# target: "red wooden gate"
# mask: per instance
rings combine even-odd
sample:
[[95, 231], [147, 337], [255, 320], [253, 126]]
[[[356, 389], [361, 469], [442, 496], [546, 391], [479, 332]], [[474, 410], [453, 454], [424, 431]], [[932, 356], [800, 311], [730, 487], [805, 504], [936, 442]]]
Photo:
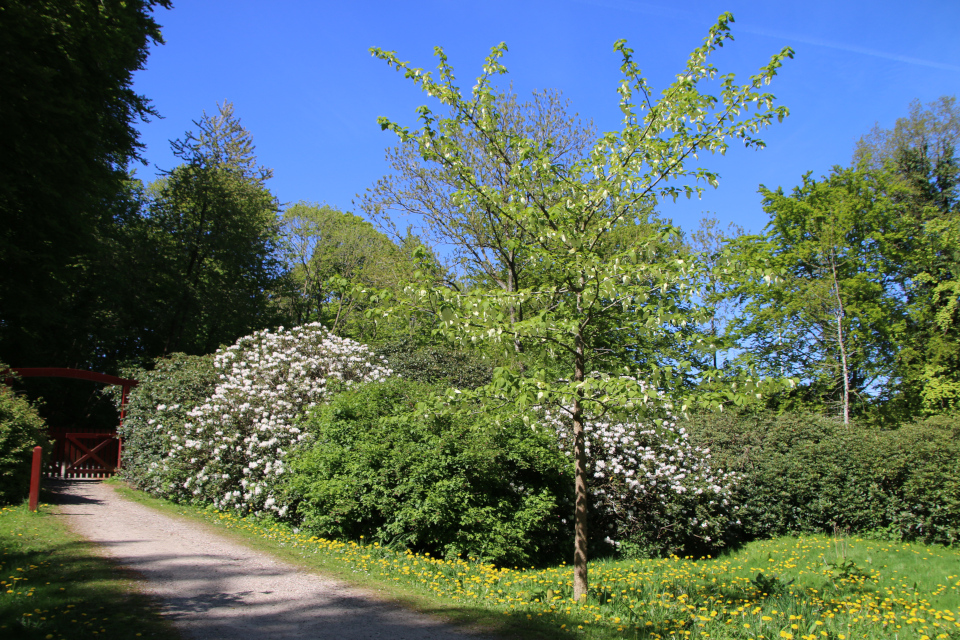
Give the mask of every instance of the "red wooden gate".
[[[45, 473], [46, 477], [75, 478], [109, 478], [120, 467], [122, 442], [115, 429], [105, 433], [102, 428], [87, 429], [74, 427], [50, 429], [49, 434], [54, 443], [54, 449]], [[122, 386], [120, 421], [121, 426], [125, 415], [126, 402], [129, 389], [137, 385], [138, 381], [94, 372], [63, 368], [12, 368], [12, 371], [23, 377], [59, 377], [81, 379], [105, 384]]]
[[65, 429], [55, 430], [51, 429], [51, 437], [54, 441], [54, 449], [47, 475], [52, 477], [71, 478], [103, 478], [112, 476], [118, 467], [120, 448], [120, 443], [116, 432], [79, 432], [73, 429]]

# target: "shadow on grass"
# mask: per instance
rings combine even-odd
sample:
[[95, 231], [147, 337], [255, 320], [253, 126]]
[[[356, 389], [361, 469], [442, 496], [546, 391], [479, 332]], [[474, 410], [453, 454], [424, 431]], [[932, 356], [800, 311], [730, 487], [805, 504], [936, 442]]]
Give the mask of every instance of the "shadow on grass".
[[0, 540], [3, 549], [0, 564], [4, 576], [17, 576], [17, 581], [3, 585], [4, 593], [0, 600], [0, 636], [7, 638], [64, 638], [68, 640], [93, 637], [126, 638], [154, 638], [174, 640], [180, 637], [169, 625], [160, 619], [156, 603], [136, 590], [128, 580], [136, 578], [121, 567], [97, 554], [94, 545], [81, 541], [51, 542], [53, 536], [31, 537], [33, 519], [46, 518], [49, 514], [32, 514], [25, 520], [24, 535], [3, 536]]
[[[164, 615], [192, 636], [211, 638], [334, 638], [346, 640], [377, 638], [405, 639], [450, 638], [445, 630], [475, 631], [474, 619], [490, 615], [480, 608], [459, 607], [451, 620], [451, 608], [417, 609], [447, 619], [447, 627], [425, 617], [409, 614], [397, 604], [346, 593], [339, 589], [303, 592], [295, 599], [272, 583], [287, 576], [285, 571], [245, 568], [242, 563], [227, 561], [214, 568], [197, 562], [201, 556], [157, 554], [128, 564], [149, 581], [161, 581], [166, 589], [162, 598]], [[149, 621], [151, 602], [146, 596], [128, 593], [113, 583], [119, 574], [130, 572], [105, 559], [91, 554], [94, 545], [82, 542], [68, 542], [37, 551], [9, 549], [3, 557], [3, 569], [28, 568], [17, 597], [0, 598], [0, 623], [17, 638], [90, 638], [95, 636], [111, 638], [173, 638], [177, 636]], [[555, 627], [505, 619], [494, 627], [493, 632], [504, 637], [565, 638], [574, 636], [557, 632]], [[248, 583], [252, 577], [267, 581], [256, 590], [235, 590], [228, 586], [238, 578]]]

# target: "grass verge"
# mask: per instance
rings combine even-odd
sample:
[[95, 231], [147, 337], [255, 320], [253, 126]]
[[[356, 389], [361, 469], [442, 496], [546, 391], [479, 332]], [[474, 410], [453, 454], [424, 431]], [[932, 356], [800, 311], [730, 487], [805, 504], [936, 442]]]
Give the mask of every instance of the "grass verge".
[[38, 512], [30, 512], [25, 504], [0, 508], [0, 637], [7, 639], [25, 639], [67, 640], [97, 638], [124, 639], [149, 638], [161, 640], [175, 640], [180, 637], [171, 624], [160, 617], [158, 608], [139, 591], [136, 577], [119, 569], [115, 563], [97, 554], [90, 544], [69, 530], [49, 504], [41, 504]]
[[839, 640], [873, 638], [960, 640], [960, 549], [818, 536], [757, 541], [722, 557], [696, 560], [679, 558], [591, 563], [591, 595], [583, 604], [571, 600], [571, 569], [565, 566], [540, 570], [496, 567], [462, 560], [452, 561], [382, 548], [375, 544], [320, 539], [279, 524], [212, 510], [176, 505], [121, 487], [121, 493], [142, 503], [202, 521], [257, 548], [310, 568], [381, 592], [423, 612], [439, 614], [457, 624], [488, 630], [503, 636], [529, 638], [650, 639], [687, 638]]
[[564, 640], [580, 636], [566, 632], [557, 633], [556, 626], [506, 617], [498, 610], [486, 607], [481, 603], [459, 603], [427, 593], [406, 582], [386, 580], [351, 562], [340, 553], [325, 553], [316, 548], [285, 539], [282, 533], [296, 535], [289, 528], [273, 523], [260, 523], [250, 520], [235, 521], [226, 515], [212, 510], [173, 503], [130, 488], [125, 482], [115, 479], [106, 480], [124, 497], [171, 515], [185, 518], [209, 527], [216, 533], [246, 546], [315, 572], [376, 592], [381, 597], [410, 609], [441, 618], [460, 630], [490, 634], [498, 637], [537, 640]]

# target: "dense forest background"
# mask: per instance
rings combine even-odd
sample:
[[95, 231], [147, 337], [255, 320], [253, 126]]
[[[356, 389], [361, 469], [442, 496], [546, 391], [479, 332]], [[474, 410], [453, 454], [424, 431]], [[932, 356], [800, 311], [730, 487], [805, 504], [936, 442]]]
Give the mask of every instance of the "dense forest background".
[[[518, 337], [502, 345], [448, 339], [442, 303], [413, 302], [397, 313], [412, 284], [457, 292], [498, 291], [508, 295], [550, 285], [550, 266], [525, 248], [530, 238], [491, 208], [457, 201], [458, 178], [406, 141], [387, 151], [393, 173], [363, 192], [353, 213], [316, 203], [281, 204], [266, 184], [272, 172], [258, 163], [253, 140], [228, 102], [200, 115], [171, 147], [180, 162], [148, 185], [138, 180], [137, 122], [156, 116], [147, 98], [131, 91], [132, 73], [144, 67], [149, 43], [161, 41], [151, 10], [170, 7], [166, 0], [92, 4], [5, 2], [0, 48], [7, 62], [0, 70], [0, 138], [5, 149], [0, 158], [0, 361], [12, 366], [64, 366], [116, 374], [179, 353], [205, 355], [259, 329], [316, 322], [389, 355], [394, 367], [457, 386], [479, 386], [494, 368], [562, 375], [549, 347]], [[724, 388], [743, 378], [792, 379], [796, 385], [766, 394], [758, 403], [776, 411], [811, 411], [840, 420], [890, 428], [924, 415], [952, 412], [960, 397], [960, 169], [956, 151], [960, 113], [955, 97], [947, 96], [929, 105], [915, 103], [893, 128], [869, 130], [827, 176], [799, 175], [797, 188], [760, 187], [769, 224], [754, 235], [707, 218], [696, 229], [677, 229], [658, 216], [656, 199], [647, 200], [603, 240], [611, 256], [658, 230], [651, 263], [685, 260], [702, 265], [687, 284], [699, 292], [672, 310], [688, 320], [664, 338], [635, 330], [643, 309], [621, 304], [591, 342], [605, 370], [663, 368], [686, 362], [681, 382], [693, 394]], [[501, 89], [491, 94], [503, 131], [535, 141], [552, 141], [553, 158], [570, 168], [587, 156], [597, 135], [591, 122], [575, 117], [557, 90], [522, 97]], [[30, 396], [44, 399], [42, 411], [50, 423], [81, 420], [107, 424], [116, 420], [113, 407], [99, 391], [80, 381], [20, 381]], [[484, 156], [484, 142], [463, 131], [456, 142], [490, 188], [509, 190], [513, 158]], [[509, 326], [522, 326], [545, 311], [534, 302], [510, 303], [499, 311]]]

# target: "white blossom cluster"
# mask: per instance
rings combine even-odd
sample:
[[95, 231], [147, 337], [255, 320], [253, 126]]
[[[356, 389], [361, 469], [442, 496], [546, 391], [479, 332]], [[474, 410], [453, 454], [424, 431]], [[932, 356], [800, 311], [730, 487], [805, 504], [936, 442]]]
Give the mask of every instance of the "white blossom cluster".
[[[352, 340], [335, 336], [317, 323], [286, 330], [282, 326], [275, 332], [265, 330], [242, 338], [234, 345], [217, 352], [214, 359], [220, 380], [211, 396], [187, 413], [188, 419], [182, 431], [167, 433], [166, 454], [162, 462], [164, 476], [178, 478], [168, 489], [171, 494], [244, 513], [271, 511], [283, 516], [288, 508], [274, 492], [278, 480], [286, 471], [284, 457], [305, 436], [294, 420], [308, 408], [328, 400], [331, 395], [353, 384], [383, 380], [392, 373], [383, 362], [376, 362], [368, 347]], [[164, 430], [164, 411], [175, 408], [161, 405], [157, 407], [156, 429]]]
[[[638, 422], [586, 418], [584, 425], [588, 477], [594, 506], [607, 516], [608, 524], [616, 538], [607, 540], [619, 548], [620, 542], [639, 536], [662, 538], [662, 549], [683, 547], [682, 539], [693, 538], [701, 547], [716, 544], [724, 531], [736, 517], [731, 501], [738, 478], [737, 474], [717, 469], [711, 462], [710, 450], [694, 446], [684, 428], [678, 426], [675, 418], [669, 415], [660, 426]], [[547, 412], [544, 421], [557, 432], [559, 445], [568, 456], [573, 456], [572, 422], [567, 414]]]

